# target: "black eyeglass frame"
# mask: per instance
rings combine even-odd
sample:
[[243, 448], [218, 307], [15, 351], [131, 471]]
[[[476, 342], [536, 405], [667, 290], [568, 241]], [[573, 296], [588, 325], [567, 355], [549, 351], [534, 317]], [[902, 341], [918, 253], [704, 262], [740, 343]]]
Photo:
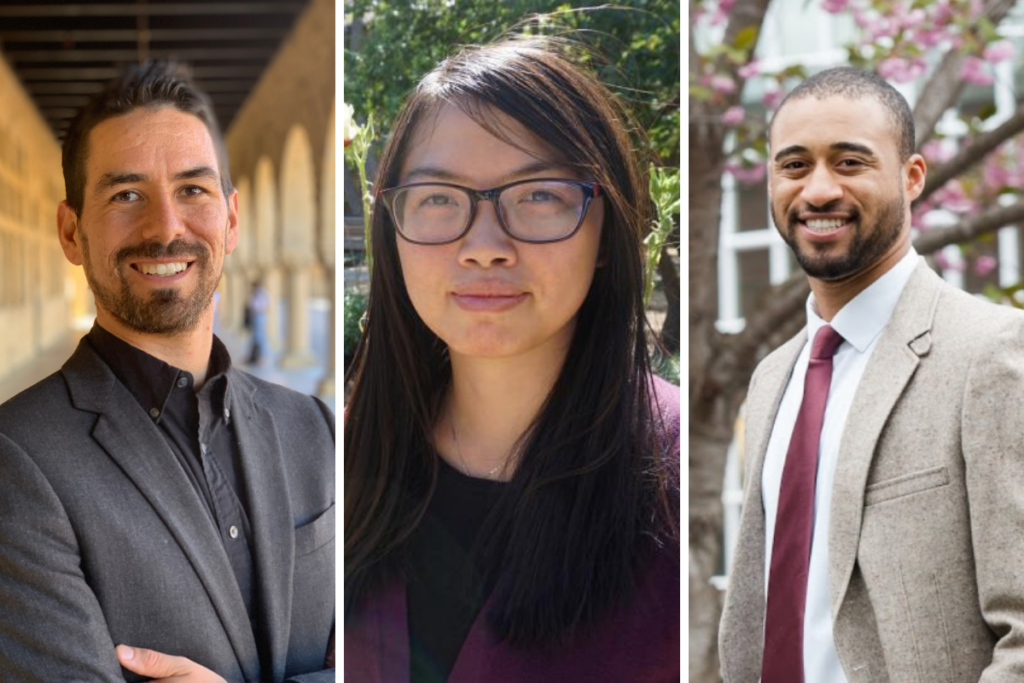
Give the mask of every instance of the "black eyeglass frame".
[[[452, 183], [440, 182], [429, 182], [411, 183], [381, 190], [379, 195], [388, 211], [397, 233], [409, 243], [430, 246], [437, 246], [454, 243], [467, 235], [474, 223], [478, 202], [483, 200], [492, 201], [502, 231], [515, 241], [532, 244], [544, 244], [561, 242], [569, 239], [577, 233], [585, 220], [591, 202], [602, 195], [602, 187], [598, 182], [572, 180], [563, 178], [530, 178], [513, 182], [493, 188], [480, 190]], [[577, 225], [567, 234], [557, 238], [541, 240], [525, 239], [514, 234], [506, 222], [501, 206], [500, 199], [501, 193], [510, 188], [529, 183], [553, 182], [580, 187], [584, 196]], [[470, 197], [470, 209], [465, 227], [456, 237], [440, 242], [428, 242], [412, 239], [404, 233], [395, 215], [393, 201], [398, 191], [410, 188], [424, 186], [440, 186], [461, 190]]]

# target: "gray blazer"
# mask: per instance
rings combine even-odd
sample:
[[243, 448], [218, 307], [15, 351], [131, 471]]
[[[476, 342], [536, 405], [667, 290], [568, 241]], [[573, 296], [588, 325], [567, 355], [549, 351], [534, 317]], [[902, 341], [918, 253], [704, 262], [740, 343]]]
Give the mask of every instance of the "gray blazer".
[[250, 503], [259, 617], [270, 631], [266, 661], [261, 662], [242, 598], [216, 528], [151, 418], [84, 340], [61, 370], [0, 407], [0, 681], [121, 683], [145, 679], [120, 668], [113, 647], [120, 642], [187, 657], [223, 676], [229, 683], [280, 682], [301, 673], [319, 672], [293, 680], [334, 681], [333, 671], [321, 672], [334, 617], [334, 416], [323, 403], [232, 369], [229, 376], [243, 473]]
[[[982, 302], [944, 283], [922, 261], [912, 275], [862, 377], [841, 442], [832, 498], [829, 537], [829, 576], [834, 635], [839, 658], [850, 683], [946, 683], [1024, 681], [1024, 315], [1015, 310]], [[765, 600], [764, 514], [761, 496], [762, 467], [775, 414], [806, 335], [806, 330], [761, 362], [752, 379], [746, 406], [746, 476], [741, 525], [720, 632], [720, 651], [724, 680], [729, 683], [758, 683], [762, 656]]]

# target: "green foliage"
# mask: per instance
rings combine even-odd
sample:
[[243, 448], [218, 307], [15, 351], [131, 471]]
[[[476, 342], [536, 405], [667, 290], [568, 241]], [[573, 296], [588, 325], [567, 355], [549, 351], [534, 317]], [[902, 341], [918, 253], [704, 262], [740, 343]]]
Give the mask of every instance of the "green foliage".
[[677, 386], [680, 386], [680, 354], [669, 356], [660, 356], [654, 362], [652, 369], [656, 375]]
[[648, 305], [654, 289], [654, 277], [665, 245], [675, 229], [676, 221], [681, 211], [680, 191], [681, 187], [681, 175], [679, 169], [671, 168], [659, 168], [652, 166], [650, 170], [649, 186], [651, 195], [656, 207], [656, 215], [651, 230], [645, 238], [645, 280], [644, 305]]
[[343, 309], [343, 348], [346, 355], [350, 355], [355, 352], [361, 337], [361, 321], [366, 310], [367, 302], [366, 294], [356, 289], [346, 288], [344, 292]]
[[582, 57], [600, 78], [629, 103], [661, 164], [677, 166], [680, 129], [680, 8], [678, 0], [628, 0], [620, 5], [583, 8], [568, 2], [558, 5], [537, 0], [396, 0], [356, 0], [346, 4], [346, 24], [361, 16], [365, 32], [349, 41], [356, 49], [345, 51], [345, 101], [354, 105], [361, 118], [371, 113], [380, 126], [380, 140], [385, 138], [403, 100], [419, 79], [460, 46], [492, 42], [515, 28], [526, 34], [558, 35], [584, 41], [609, 63]]

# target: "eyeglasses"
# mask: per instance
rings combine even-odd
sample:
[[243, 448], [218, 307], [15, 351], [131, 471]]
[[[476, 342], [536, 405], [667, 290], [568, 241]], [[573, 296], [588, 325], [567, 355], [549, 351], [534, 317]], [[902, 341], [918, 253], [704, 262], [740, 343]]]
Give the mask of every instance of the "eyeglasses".
[[576, 233], [582, 224], [591, 201], [602, 194], [599, 183], [557, 179], [528, 179], [485, 190], [479, 190], [448, 183], [414, 183], [383, 190], [381, 196], [400, 235], [409, 242], [425, 245], [439, 245], [454, 242], [465, 236], [471, 228], [479, 200], [491, 201], [495, 206], [499, 225], [512, 239], [529, 243], [551, 243], [568, 239]]

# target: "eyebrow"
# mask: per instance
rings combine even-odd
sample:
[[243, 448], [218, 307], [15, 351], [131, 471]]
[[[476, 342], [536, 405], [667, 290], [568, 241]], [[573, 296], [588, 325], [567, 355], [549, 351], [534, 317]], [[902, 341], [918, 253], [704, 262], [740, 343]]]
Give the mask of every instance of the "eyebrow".
[[[876, 156], [873, 150], [868, 146], [852, 142], [835, 142], [830, 147], [830, 151], [846, 151], [859, 153], [873, 158]], [[791, 145], [779, 151], [774, 158], [776, 162], [787, 156], [809, 152], [807, 148], [801, 145]]]
[[[124, 184], [149, 182], [150, 178], [145, 174], [122, 172], [110, 172], [103, 175], [95, 185], [95, 190], [99, 192]], [[209, 166], [199, 165], [179, 172], [172, 176], [173, 181], [200, 178], [207, 178], [218, 182], [219, 178], [218, 172]]]
[[[410, 182], [417, 178], [427, 178], [438, 179], [450, 182], [470, 182], [470, 178], [437, 166], [424, 165], [416, 167], [406, 174], [404, 182]], [[565, 171], [568, 167], [566, 165], [544, 160], [539, 160], [519, 167], [503, 175], [500, 180], [499, 185], [509, 182], [522, 177], [553, 170]]]

